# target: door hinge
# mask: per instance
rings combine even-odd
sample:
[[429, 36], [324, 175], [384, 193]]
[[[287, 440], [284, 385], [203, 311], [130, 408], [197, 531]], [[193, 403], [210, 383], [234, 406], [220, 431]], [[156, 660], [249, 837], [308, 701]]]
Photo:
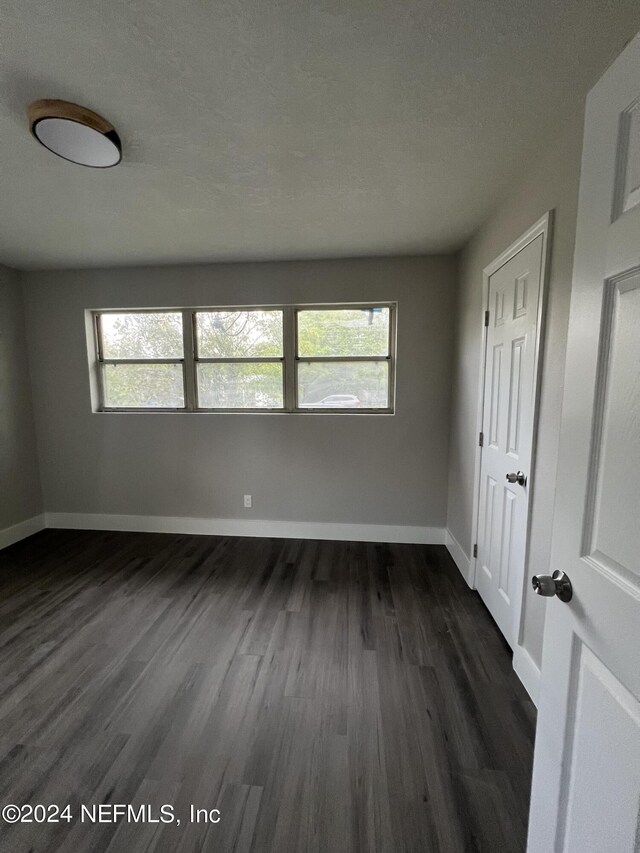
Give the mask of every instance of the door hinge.
[[478, 546], [476, 543], [473, 547], [473, 557], [476, 558], [477, 558], [478, 554]]
[[484, 319], [484, 323], [485, 327], [488, 327], [489, 325], [489, 320], [490, 314], [489, 310], [486, 310], [485, 312]]
[[479, 434], [479, 446], [482, 447], [483, 447], [484, 443], [484, 434], [485, 433], [481, 432]]

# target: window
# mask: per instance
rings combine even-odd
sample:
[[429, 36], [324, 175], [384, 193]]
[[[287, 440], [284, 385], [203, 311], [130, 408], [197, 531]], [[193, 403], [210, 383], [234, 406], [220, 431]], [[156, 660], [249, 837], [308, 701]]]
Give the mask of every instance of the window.
[[297, 404], [301, 409], [328, 409], [363, 408], [371, 410], [390, 409], [390, 368], [392, 343], [391, 339], [390, 306], [365, 308], [328, 308], [296, 309], [297, 349], [296, 353], [297, 375]]
[[256, 309], [233, 311], [195, 311], [195, 355], [197, 378], [197, 396], [199, 408], [212, 409], [283, 409], [284, 403], [283, 310]]
[[98, 342], [101, 371], [103, 404], [105, 408], [147, 409], [160, 408], [185, 408], [182, 314], [178, 312], [125, 312], [119, 313], [107, 313], [99, 315]]
[[375, 305], [250, 307], [94, 312], [101, 411], [247, 411], [360, 413], [393, 412], [395, 321], [394, 305]]

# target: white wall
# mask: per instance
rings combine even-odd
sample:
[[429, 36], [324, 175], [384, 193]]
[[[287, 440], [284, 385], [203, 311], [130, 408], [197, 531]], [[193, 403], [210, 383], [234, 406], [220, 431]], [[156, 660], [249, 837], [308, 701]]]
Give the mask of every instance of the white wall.
[[[476, 423], [482, 327], [482, 270], [548, 210], [555, 210], [546, 319], [536, 464], [532, 479], [531, 535], [529, 575], [549, 571], [551, 529], [554, 505], [555, 484], [576, 220], [583, 124], [583, 108], [567, 118], [557, 141], [542, 153], [539, 162], [523, 164], [522, 179], [467, 246], [461, 256], [456, 322], [447, 526], [469, 556], [471, 544], [473, 493], [472, 488], [477, 438]], [[522, 644], [540, 667], [546, 601], [526, 590]]]
[[[42, 513], [42, 502], [31, 397], [22, 303], [18, 273], [0, 265], [0, 548], [21, 537], [17, 530], [14, 536], [9, 529], [22, 524]], [[33, 532], [24, 528], [21, 533]]]
[[[48, 512], [230, 518], [445, 527], [446, 507], [453, 313], [457, 263], [451, 257], [409, 257], [401, 258], [22, 273], [45, 506]], [[84, 316], [85, 308], [365, 301], [398, 300], [398, 348], [396, 414], [392, 416], [237, 414], [111, 414], [91, 412]], [[242, 509], [243, 493], [254, 495], [253, 510]]]

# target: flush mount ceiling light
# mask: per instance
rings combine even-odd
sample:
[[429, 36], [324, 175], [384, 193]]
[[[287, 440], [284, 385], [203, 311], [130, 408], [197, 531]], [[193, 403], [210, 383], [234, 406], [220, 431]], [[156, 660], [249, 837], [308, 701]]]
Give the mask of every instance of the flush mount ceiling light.
[[82, 165], [95, 168], [106, 168], [114, 166], [120, 162], [122, 155], [121, 141], [114, 127], [100, 115], [82, 106], [62, 100], [43, 99], [33, 102], [28, 108], [28, 116], [31, 133], [45, 147], [63, 159]]

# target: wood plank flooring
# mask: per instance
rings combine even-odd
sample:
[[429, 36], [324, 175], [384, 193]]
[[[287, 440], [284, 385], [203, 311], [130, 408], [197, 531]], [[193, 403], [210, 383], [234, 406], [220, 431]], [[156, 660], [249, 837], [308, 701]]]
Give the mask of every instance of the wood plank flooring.
[[[144, 851], [247, 853], [501, 853], [524, 851], [534, 731], [534, 709], [511, 668], [510, 653], [477, 595], [466, 587], [444, 547], [265, 539], [47, 530], [0, 553], [0, 804], [70, 804], [71, 822], [0, 824], [0, 852], [138, 853]], [[80, 805], [148, 804], [155, 819], [162, 805], [171, 805], [180, 823], [88, 822], [80, 817]], [[190, 805], [222, 814], [218, 823], [190, 823]]]

